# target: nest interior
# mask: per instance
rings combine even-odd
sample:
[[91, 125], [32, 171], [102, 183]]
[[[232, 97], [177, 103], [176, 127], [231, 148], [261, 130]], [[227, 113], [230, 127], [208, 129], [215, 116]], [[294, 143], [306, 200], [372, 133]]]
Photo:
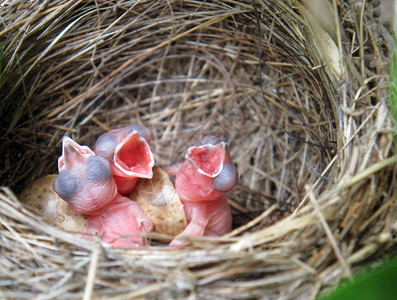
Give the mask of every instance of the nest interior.
[[[391, 33], [378, 19], [379, 6], [375, 1], [363, 6], [356, 1], [320, 1], [308, 4], [296, 1], [77, 1], [58, 0], [49, 2], [2, 1], [0, 13], [3, 21], [0, 29], [1, 69], [0, 85], [1, 141], [1, 184], [5, 186], [0, 193], [1, 294], [10, 298], [55, 297], [68, 299], [95, 296], [116, 298], [149, 297], [165, 297], [301, 299], [313, 298], [352, 274], [353, 270], [392, 253], [395, 245], [396, 215], [396, 159], [393, 146], [393, 126], [388, 107], [389, 68], [392, 45]], [[193, 239], [191, 246], [177, 252], [156, 247], [128, 251], [107, 248], [53, 228], [23, 206], [15, 196], [31, 181], [44, 175], [55, 173], [61, 138], [67, 134], [81, 144], [92, 146], [102, 132], [131, 123], [144, 124], [153, 134], [152, 148], [157, 165], [164, 166], [182, 161], [187, 148], [208, 134], [219, 136], [227, 142], [233, 159], [239, 170], [239, 184], [228, 196], [232, 207], [234, 230], [229, 235], [216, 239]]]

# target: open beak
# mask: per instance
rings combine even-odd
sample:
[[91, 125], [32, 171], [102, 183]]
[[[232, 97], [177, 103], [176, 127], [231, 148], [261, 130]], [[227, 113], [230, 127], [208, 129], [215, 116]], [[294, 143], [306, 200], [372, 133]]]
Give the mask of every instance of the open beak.
[[221, 142], [215, 145], [213, 144], [207, 144], [199, 146], [190, 147], [186, 153], [185, 158], [191, 162], [195, 167], [198, 172], [208, 177], [213, 178], [217, 176], [222, 172], [224, 164], [226, 148], [226, 142]]
[[153, 175], [152, 169], [154, 165], [154, 159], [152, 154], [148, 143], [145, 138], [141, 137], [139, 133], [134, 130], [129, 134], [125, 137], [122, 140], [117, 146], [114, 152], [114, 164], [121, 172], [127, 176], [130, 176], [142, 178], [146, 178], [150, 179]]
[[91, 156], [95, 156], [94, 152], [90, 148], [86, 146], [82, 146], [77, 143], [70, 138], [65, 136], [62, 140], [62, 154], [58, 160], [58, 170], [59, 172], [65, 168], [69, 167], [73, 164], [78, 161], [82, 162], [85, 159]]

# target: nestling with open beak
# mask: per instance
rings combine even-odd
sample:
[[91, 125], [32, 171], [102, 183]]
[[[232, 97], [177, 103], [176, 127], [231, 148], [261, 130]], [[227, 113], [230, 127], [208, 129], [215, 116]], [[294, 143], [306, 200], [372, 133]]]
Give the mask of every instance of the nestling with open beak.
[[122, 195], [128, 195], [134, 188], [138, 178], [146, 178], [150, 179], [153, 176], [152, 169], [154, 165], [154, 160], [149, 145], [151, 138], [151, 133], [146, 127], [136, 124], [132, 124], [119, 129], [115, 129], [101, 135], [96, 142], [94, 149], [95, 154], [104, 158], [110, 162], [111, 169], [117, 186], [118, 192]]
[[111, 168], [108, 161], [101, 157], [95, 156], [94, 152], [87, 146], [82, 146], [75, 142], [70, 137], [64, 137], [62, 141], [62, 155], [58, 160], [58, 164], [59, 176], [54, 180], [53, 187], [54, 191], [64, 200], [69, 203], [70, 208], [76, 212], [83, 215], [97, 215], [102, 213], [109, 207], [117, 192], [117, 188], [112, 176]]
[[232, 222], [230, 206], [227, 202], [225, 194], [232, 189], [236, 185], [238, 178], [238, 173], [236, 168], [233, 163], [226, 143], [213, 136], [207, 136], [202, 139], [199, 146], [190, 147], [185, 156], [186, 159], [179, 170], [176, 175], [175, 189], [183, 204], [188, 224], [184, 231], [175, 238], [170, 244], [170, 248], [179, 248], [187, 244], [181, 238], [185, 236], [220, 236], [230, 231]]
[[117, 186], [112, 174], [110, 162], [104, 158], [96, 155], [89, 147], [80, 145], [68, 137], [64, 137], [62, 141], [63, 148], [62, 155], [58, 160], [58, 164], [59, 174], [54, 181], [53, 186], [54, 191], [64, 200], [69, 203], [70, 208], [80, 214], [87, 216], [87, 225], [83, 236], [89, 240], [94, 233], [101, 236], [103, 241], [109, 243], [114, 247], [134, 247], [147, 244], [147, 240], [139, 235], [141, 233], [146, 233], [152, 230], [153, 226], [152, 221], [144, 213], [138, 203], [120, 195], [117, 191]]

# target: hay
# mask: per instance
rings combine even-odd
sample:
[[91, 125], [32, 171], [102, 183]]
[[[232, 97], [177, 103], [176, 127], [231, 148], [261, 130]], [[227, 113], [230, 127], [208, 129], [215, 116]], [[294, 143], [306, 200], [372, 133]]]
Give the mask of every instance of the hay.
[[[388, 71], [392, 38], [388, 31], [377, 19], [375, 3], [358, 4], [354, 1], [320, 1], [319, 7], [293, 1], [75, 1], [1, 1], [0, 41], [2, 65], [0, 86], [1, 138], [1, 183], [10, 188], [2, 188], [0, 195], [0, 294], [2, 298], [100, 298], [125, 299], [136, 297], [163, 298], [229, 298], [304, 299], [313, 298], [352, 274], [355, 269], [368, 265], [392, 253], [396, 243], [397, 217], [396, 155], [393, 156], [393, 126], [388, 107]], [[129, 123], [142, 123], [153, 131], [152, 147], [158, 165], [180, 162], [187, 147], [206, 134], [215, 134], [227, 141], [240, 174], [238, 187], [229, 195], [234, 217], [234, 232], [218, 239], [210, 238], [192, 239], [192, 246], [179, 251], [168, 251], [159, 246], [128, 251], [106, 248], [98, 242], [89, 242], [51, 227], [23, 206], [15, 196], [33, 179], [56, 171], [56, 159], [60, 153], [60, 139], [66, 134], [83, 144], [92, 145], [99, 135], [110, 128], [119, 127]]]

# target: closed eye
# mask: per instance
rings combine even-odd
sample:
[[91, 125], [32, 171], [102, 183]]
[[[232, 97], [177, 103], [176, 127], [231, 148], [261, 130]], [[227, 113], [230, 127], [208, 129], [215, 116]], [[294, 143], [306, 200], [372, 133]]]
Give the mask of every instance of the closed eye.
[[237, 183], [238, 177], [238, 173], [236, 167], [232, 164], [225, 164], [222, 170], [219, 175], [214, 178], [213, 185], [215, 189], [221, 192], [227, 192], [231, 190]]
[[69, 171], [65, 170], [63, 172], [62, 170], [54, 181], [53, 186], [54, 191], [64, 200], [67, 201], [71, 201], [79, 190], [81, 186], [80, 181], [79, 179], [72, 175]]
[[95, 157], [92, 157], [87, 160], [86, 169], [86, 179], [89, 181], [97, 183], [100, 182], [105, 182], [109, 181], [112, 176], [110, 166], [108, 161], [102, 157], [97, 156], [93, 156]]

